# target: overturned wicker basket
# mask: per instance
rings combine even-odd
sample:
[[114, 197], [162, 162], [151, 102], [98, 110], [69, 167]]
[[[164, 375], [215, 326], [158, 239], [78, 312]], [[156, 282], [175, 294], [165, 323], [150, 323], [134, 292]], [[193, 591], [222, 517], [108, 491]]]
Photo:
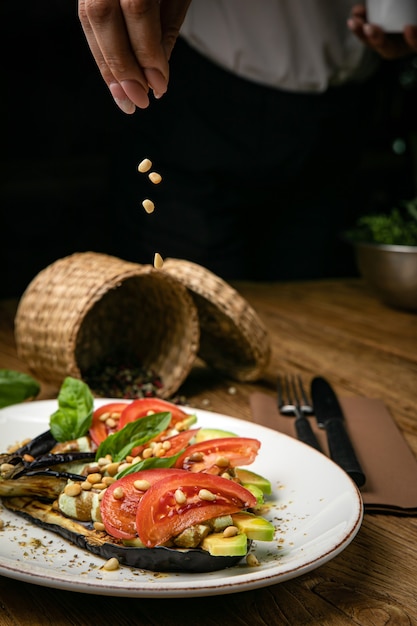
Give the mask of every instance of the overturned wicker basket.
[[199, 324], [197, 311], [191, 296], [185, 287], [173, 277], [156, 270], [151, 265], [138, 265], [104, 254], [85, 251], [60, 259], [44, 269], [32, 280], [20, 300], [15, 320], [15, 335], [18, 354], [38, 380], [59, 386], [67, 375], [81, 379], [87, 371], [109, 357], [126, 353], [136, 359], [139, 366], [152, 370], [162, 378], [162, 386], [158, 395], [167, 399], [176, 392], [188, 374], [194, 362], [199, 347]]
[[200, 326], [200, 345], [198, 354], [207, 364], [229, 377], [238, 381], [255, 381], [261, 377], [270, 359], [271, 353], [270, 339], [267, 330], [254, 309], [234, 288], [219, 277], [200, 265], [184, 260], [170, 258], [165, 260], [162, 271], [180, 281], [190, 290], [198, 310]]

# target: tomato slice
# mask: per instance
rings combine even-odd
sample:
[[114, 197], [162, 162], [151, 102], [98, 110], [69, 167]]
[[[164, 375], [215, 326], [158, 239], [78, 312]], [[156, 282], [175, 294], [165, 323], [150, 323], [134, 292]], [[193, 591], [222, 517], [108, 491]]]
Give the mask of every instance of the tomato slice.
[[118, 416], [117, 421], [118, 422], [121, 415], [128, 405], [128, 402], [113, 402], [98, 408], [93, 412], [93, 417], [91, 426], [89, 432], [94, 443], [98, 446], [106, 439], [108, 435], [118, 429], [118, 424], [114, 427], [109, 427], [102, 418], [106, 413]]
[[[146, 547], [152, 547], [163, 544], [189, 527], [219, 516], [235, 513], [244, 509], [256, 506], [256, 498], [245, 488], [231, 480], [209, 474], [201, 473], [197, 475], [181, 469], [179, 473], [174, 473], [155, 482], [145, 493], [142, 497], [137, 508], [136, 527], [139, 537]], [[179, 497], [178, 493], [183, 496], [184, 501]]]
[[170, 427], [174, 427], [176, 423], [180, 422], [189, 417], [189, 415], [173, 403], [157, 398], [140, 398], [130, 403], [125, 409], [119, 420], [119, 429], [123, 428], [126, 424], [139, 418], [144, 417], [151, 412], [155, 413], [170, 412], [172, 416]]
[[238, 437], [225, 437], [203, 441], [190, 445], [176, 461], [175, 467], [185, 469], [192, 472], [204, 472], [214, 474], [220, 474], [227, 471], [227, 467], [237, 467], [243, 465], [249, 465], [255, 460], [261, 444], [259, 440], [250, 438]]
[[100, 510], [103, 523], [108, 534], [114, 537], [122, 539], [131, 539], [137, 537], [136, 526], [136, 517], [138, 504], [146, 491], [136, 487], [138, 480], [144, 480], [151, 484], [166, 477], [182, 471], [169, 468], [155, 468], [126, 475], [115, 482], [107, 488], [100, 504]]

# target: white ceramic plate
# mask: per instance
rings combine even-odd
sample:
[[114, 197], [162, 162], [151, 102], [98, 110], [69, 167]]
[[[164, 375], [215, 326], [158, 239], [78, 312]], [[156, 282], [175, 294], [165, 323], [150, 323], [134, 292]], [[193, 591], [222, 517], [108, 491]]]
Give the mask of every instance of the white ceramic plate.
[[[335, 464], [322, 454], [290, 437], [252, 423], [211, 412], [184, 407], [189, 412], [198, 414], [198, 426], [229, 430], [241, 436], [257, 437], [262, 443], [258, 458], [249, 468], [271, 479], [273, 490], [269, 508], [264, 515], [273, 522], [276, 528], [276, 536], [273, 542], [255, 542], [252, 548], [261, 565], [249, 567], [244, 559], [238, 566], [216, 572], [197, 574], [164, 574], [124, 567], [110, 573], [101, 568], [104, 561], [49, 532], [35, 526], [8, 511], [0, 504], [0, 516], [5, 526], [0, 533], [0, 574], [27, 582], [67, 590], [97, 594], [132, 597], [169, 597], [206, 596], [236, 592], [263, 587], [290, 579], [312, 570], [332, 559], [348, 546], [360, 528], [363, 515], [363, 505], [359, 491], [349, 477]], [[10, 445], [47, 431], [50, 416], [57, 408], [56, 400], [49, 400], [19, 404], [0, 410], [0, 437], [2, 452]], [[95, 402], [97, 406], [109, 401], [101, 399]]]

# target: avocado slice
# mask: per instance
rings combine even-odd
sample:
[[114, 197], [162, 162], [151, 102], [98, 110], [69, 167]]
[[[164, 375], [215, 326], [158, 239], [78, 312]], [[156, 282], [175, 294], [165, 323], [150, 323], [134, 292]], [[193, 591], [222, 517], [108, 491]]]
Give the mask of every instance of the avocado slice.
[[263, 505], [264, 503], [264, 494], [261, 489], [257, 486], [252, 484], [247, 484], [243, 486], [254, 495], [257, 501], [257, 505], [255, 509]]
[[221, 531], [220, 533], [216, 533], [210, 534], [204, 538], [201, 544], [201, 548], [209, 552], [213, 556], [244, 556], [247, 554], [248, 546], [247, 538], [245, 534], [241, 533], [231, 537], [225, 537]]
[[233, 524], [239, 529], [239, 533], [244, 533], [249, 539], [261, 541], [273, 541], [275, 529], [273, 524], [264, 518], [247, 512], [239, 512], [235, 514], [232, 514]]
[[236, 437], [236, 434], [229, 431], [219, 429], [209, 428], [201, 428], [197, 433], [195, 437], [195, 443], [212, 439], [230, 437]]
[[256, 473], [245, 468], [235, 468], [235, 473], [237, 477], [244, 486], [249, 489], [249, 486], [252, 485], [258, 487], [264, 494], [269, 495], [272, 493], [272, 489], [270, 481], [266, 478]]

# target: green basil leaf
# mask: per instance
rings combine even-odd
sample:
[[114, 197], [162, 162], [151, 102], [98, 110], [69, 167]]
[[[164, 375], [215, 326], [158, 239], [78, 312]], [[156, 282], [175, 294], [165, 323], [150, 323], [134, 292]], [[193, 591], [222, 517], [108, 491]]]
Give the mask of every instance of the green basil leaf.
[[171, 412], [164, 412], [162, 413], [157, 413], [144, 417], [140, 418], [129, 423], [120, 430], [108, 436], [100, 445], [96, 454], [96, 460], [108, 454], [112, 456], [113, 461], [117, 462], [125, 459], [135, 447], [142, 445], [155, 437], [169, 426], [171, 419]]
[[94, 398], [87, 384], [80, 380], [71, 377], [67, 377], [62, 384], [58, 397], [58, 410], [50, 416], [50, 429], [55, 439], [61, 442], [76, 439], [85, 435], [88, 431], [91, 425], [94, 405]]
[[145, 459], [118, 472], [115, 478], [118, 479], [129, 474], [138, 472], [146, 469], [163, 468], [168, 468], [172, 467], [175, 463], [177, 459], [182, 454], [183, 450], [174, 455], [166, 457], [152, 457]]
[[0, 369], [0, 408], [19, 403], [27, 399], [32, 398], [37, 396], [40, 390], [40, 386], [37, 381], [27, 374], [12, 370]]

